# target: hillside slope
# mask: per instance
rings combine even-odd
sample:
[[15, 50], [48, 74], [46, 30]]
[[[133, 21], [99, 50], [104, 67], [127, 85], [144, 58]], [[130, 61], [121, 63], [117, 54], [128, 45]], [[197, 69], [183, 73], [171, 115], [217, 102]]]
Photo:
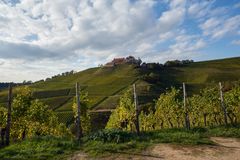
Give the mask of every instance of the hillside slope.
[[[90, 105], [93, 110], [106, 109], [111, 109], [115, 108], [122, 93], [134, 83], [137, 83], [137, 90], [140, 104], [144, 104], [148, 102], [152, 102], [152, 100], [158, 97], [160, 93], [164, 92], [166, 88], [173, 86], [179, 87], [183, 82], [187, 83], [187, 88], [188, 94], [197, 93], [202, 88], [214, 82], [225, 81], [235, 81], [240, 80], [240, 57], [236, 58], [232, 58], [217, 60], [191, 63], [182, 66], [172, 67], [150, 68], [140, 68], [134, 65], [123, 64], [115, 67], [100, 67], [88, 69], [74, 74], [56, 77], [49, 80], [36, 83], [30, 85], [34, 92], [34, 97], [41, 99], [45, 102], [61, 116], [62, 121], [67, 121], [72, 114], [71, 109], [72, 104], [75, 93], [75, 83], [79, 82], [81, 89], [88, 92], [90, 100]], [[5, 90], [0, 93], [0, 105], [5, 105], [7, 98], [7, 91]], [[147, 81], [144, 77], [151, 77]]]
[[216, 60], [208, 61], [196, 62], [188, 64], [183, 66], [175, 67], [168, 67], [158, 71], [157, 72], [160, 76], [159, 80], [162, 85], [167, 87], [172, 86], [178, 86], [182, 84], [184, 81], [187, 85], [188, 92], [190, 92], [190, 94], [199, 92], [199, 90], [209, 85], [216, 84], [219, 82], [227, 82], [236, 81], [240, 80], [240, 57], [234, 57], [236, 58], [231, 58]]

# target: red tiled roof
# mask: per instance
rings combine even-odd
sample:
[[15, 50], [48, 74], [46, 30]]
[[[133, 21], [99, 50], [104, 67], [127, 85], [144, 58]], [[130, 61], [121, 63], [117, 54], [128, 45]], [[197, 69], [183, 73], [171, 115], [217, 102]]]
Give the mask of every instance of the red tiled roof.
[[112, 62], [115, 63], [120, 63], [125, 62], [125, 58], [114, 58]]

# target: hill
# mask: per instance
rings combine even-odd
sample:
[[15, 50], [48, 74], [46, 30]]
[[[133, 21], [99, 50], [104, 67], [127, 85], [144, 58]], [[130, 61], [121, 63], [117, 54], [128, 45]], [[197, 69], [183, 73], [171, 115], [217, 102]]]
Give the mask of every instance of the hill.
[[[38, 98], [47, 103], [52, 109], [56, 111], [63, 122], [67, 122], [71, 120], [72, 114], [71, 107], [75, 93], [75, 83], [79, 82], [81, 89], [88, 92], [90, 100], [91, 109], [93, 110], [114, 109], [118, 102], [119, 98], [126, 89], [131, 87], [133, 83], [137, 83], [137, 90], [139, 102], [141, 105], [151, 102], [158, 97], [160, 93], [164, 92], [166, 88], [173, 86], [179, 87], [184, 81], [187, 85], [188, 94], [198, 93], [200, 89], [213, 83], [221, 81], [228, 82], [240, 80], [240, 57], [236, 58], [232, 58], [199, 62], [194, 62], [182, 65], [173, 65], [165, 66], [154, 63], [139, 67], [138, 65], [132, 64], [121, 64], [111, 67], [100, 67], [92, 68], [76, 73], [66, 74], [42, 81], [37, 82], [30, 85], [34, 92], [34, 97]], [[0, 105], [5, 105], [7, 98], [7, 90], [0, 91]]]

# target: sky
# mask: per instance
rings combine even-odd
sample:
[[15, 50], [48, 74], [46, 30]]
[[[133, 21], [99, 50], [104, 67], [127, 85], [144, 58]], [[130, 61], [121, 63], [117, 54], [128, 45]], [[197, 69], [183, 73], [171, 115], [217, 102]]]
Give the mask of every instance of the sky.
[[60, 73], [72, 70], [78, 71], [104, 64], [116, 57], [125, 57], [129, 55], [139, 57], [146, 62], [158, 62], [163, 63], [168, 60], [183, 59], [191, 59], [198, 61], [240, 56], [240, 0], [0, 0], [0, 82], [21, 82], [24, 80], [30, 80], [34, 81], [47, 78]]

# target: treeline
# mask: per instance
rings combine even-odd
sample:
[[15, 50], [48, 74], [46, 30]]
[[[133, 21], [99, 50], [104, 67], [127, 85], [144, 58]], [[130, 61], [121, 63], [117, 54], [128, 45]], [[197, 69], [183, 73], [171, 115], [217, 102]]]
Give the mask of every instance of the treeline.
[[44, 79], [46, 80], [42, 79], [35, 82], [36, 83], [47, 81], [48, 81], [55, 78], [63, 76], [73, 75], [75, 72], [76, 71], [72, 70], [70, 71], [64, 72], [60, 74], [55, 75], [51, 77]]
[[188, 115], [188, 122], [190, 123], [190, 127], [209, 127], [214, 126], [225, 125], [224, 116], [224, 110], [223, 106], [224, 105], [226, 113], [228, 125], [236, 125], [240, 123], [240, 88], [239, 84], [235, 84], [232, 88], [227, 90], [224, 94], [224, 104], [222, 105], [220, 99], [220, 91], [217, 85], [213, 87], [209, 87], [202, 89], [200, 93], [186, 98], [186, 107], [184, 107], [183, 94], [182, 90], [174, 88], [172, 88], [159, 96], [159, 98], [155, 101], [155, 105], [147, 108], [140, 108], [138, 113], [136, 113], [132, 94], [132, 90], [127, 91], [120, 99], [119, 105], [112, 114], [107, 124], [106, 128], [110, 129], [115, 128], [125, 130], [132, 131], [136, 130], [136, 114], [140, 115], [139, 116], [139, 120], [140, 126], [141, 131], [146, 131], [157, 130], [165, 128], [179, 128], [186, 127], [186, 115]]
[[16, 86], [27, 85], [32, 84], [32, 81], [23, 81], [22, 83], [18, 83], [8, 82], [1, 82], [0, 85], [0, 90], [3, 89], [8, 88], [10, 83], [12, 86]]
[[174, 60], [170, 61], [166, 61], [164, 64], [158, 63], [149, 63], [143, 62], [141, 65], [142, 68], [151, 69], [160, 69], [166, 67], [175, 67], [184, 66], [186, 65], [195, 62], [192, 60]]

